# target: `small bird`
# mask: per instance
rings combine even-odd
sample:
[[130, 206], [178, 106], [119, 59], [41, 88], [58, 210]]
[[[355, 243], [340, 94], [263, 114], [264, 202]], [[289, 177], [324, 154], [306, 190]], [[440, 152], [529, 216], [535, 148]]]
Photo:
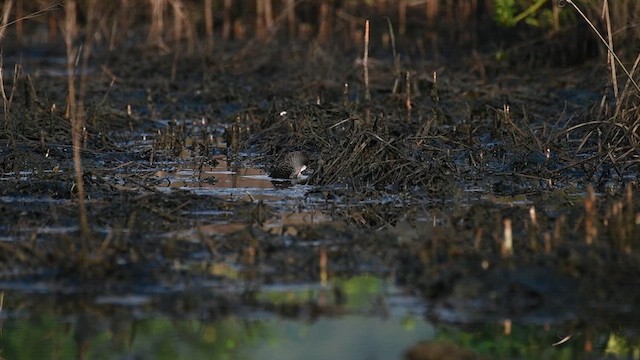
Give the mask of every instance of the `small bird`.
[[309, 157], [302, 152], [298, 151], [288, 153], [271, 171], [269, 175], [273, 178], [282, 179], [295, 179], [299, 178], [302, 172], [306, 169], [309, 162]]

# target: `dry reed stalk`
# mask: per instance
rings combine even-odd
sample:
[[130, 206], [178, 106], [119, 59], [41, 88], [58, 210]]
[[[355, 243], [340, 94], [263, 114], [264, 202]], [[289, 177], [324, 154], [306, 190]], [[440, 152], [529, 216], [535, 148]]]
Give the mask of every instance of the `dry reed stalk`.
[[[10, 108], [9, 104], [9, 100], [6, 93], [4, 85], [4, 78], [3, 57], [0, 56], [0, 95], [3, 101], [3, 112], [5, 119], [5, 132], [10, 128], [9, 107]], [[11, 134], [13, 132], [8, 132]]]
[[409, 123], [411, 123], [411, 112], [412, 108], [411, 93], [411, 75], [410, 71], [408, 71], [407, 70], [405, 78], [406, 86], [405, 94], [406, 92], [405, 105], [406, 109], [407, 121]]
[[[432, 86], [430, 90], [430, 98], [432, 102], [432, 117], [437, 124], [441, 124], [443, 120], [444, 122], [444, 117], [442, 111], [440, 107], [440, 100], [438, 88], [438, 76], [435, 70], [432, 75]], [[430, 123], [427, 128], [427, 129], [431, 127]], [[424, 132], [425, 135], [429, 132]]]
[[[136, 0], [119, 0], [119, 4], [111, 9], [113, 12], [107, 15], [103, 14], [97, 20], [98, 26], [105, 34], [104, 36], [107, 42], [107, 47], [110, 52], [114, 50], [121, 39], [122, 36], [128, 33], [135, 16], [133, 9], [130, 5], [130, 2]], [[100, 4], [106, 7], [109, 2], [100, 1]]]
[[[61, 4], [57, 2], [50, 5], [25, 16], [23, 16], [12, 21], [8, 21], [14, 1], [13, 0], [9, 0], [4, 2], [2, 16], [2, 22], [0, 25], [0, 39], [4, 38], [4, 33], [7, 27], [11, 25], [17, 24], [19, 22], [30, 19], [38, 17], [57, 8], [61, 6]], [[53, 18], [55, 21], [55, 17], [51, 16], [50, 19]]]
[[624, 213], [624, 205], [622, 201], [619, 200], [614, 202], [611, 205], [606, 215], [608, 231], [613, 246], [621, 250], [628, 252], [627, 241], [629, 234], [627, 231], [627, 227], [625, 223]]
[[80, 260], [84, 265], [88, 259], [88, 242], [90, 235], [90, 229], [88, 221], [87, 213], [84, 201], [85, 195], [81, 157], [81, 146], [82, 133], [84, 126], [84, 118], [80, 116], [77, 111], [75, 81], [74, 77], [77, 53], [78, 49], [74, 47], [74, 41], [78, 30], [76, 21], [77, 7], [76, 0], [68, 0], [65, 6], [65, 31], [64, 38], [66, 47], [67, 59], [68, 99], [68, 113], [71, 125], [75, 179], [75, 184], [77, 191], [77, 196], [81, 237], [81, 253]]
[[18, 43], [22, 43], [23, 42], [24, 30], [23, 23], [22, 19], [24, 15], [23, 2], [22, 0], [17, 0], [16, 3], [16, 16], [15, 14], [16, 20], [16, 36]]
[[349, 86], [348, 82], [346, 82], [344, 83], [343, 92], [343, 107], [346, 109], [348, 107], [349, 103]]
[[327, 274], [327, 253], [326, 249], [323, 245], [320, 249], [319, 260], [319, 266], [320, 278], [321, 286], [326, 286], [328, 277]]
[[591, 183], [587, 188], [587, 195], [584, 200], [585, 218], [585, 240], [586, 244], [591, 245], [597, 236], [596, 218], [597, 214], [596, 201], [596, 196], [595, 191]]
[[330, 13], [331, 5], [327, 0], [323, 0], [320, 5], [319, 20], [318, 41], [321, 43], [325, 43], [329, 39], [331, 31], [330, 20]]
[[262, 39], [266, 38], [265, 21], [265, 0], [256, 0], [256, 36], [258, 39]]
[[223, 22], [223, 26], [222, 35], [224, 41], [225, 41], [229, 40], [231, 32], [232, 25], [231, 16], [231, 0], [224, 0]]
[[273, 29], [274, 25], [274, 20], [271, 0], [256, 0], [256, 37], [263, 40], [268, 38]]
[[512, 322], [510, 319], [507, 319], [503, 320], [503, 334], [506, 336], [510, 336], [512, 332]]
[[182, 18], [181, 10], [180, 6], [173, 1], [171, 1], [173, 12], [174, 46], [172, 66], [171, 65], [170, 81], [175, 82], [177, 74], [177, 69], [178, 65], [179, 57], [181, 53], [180, 48], [180, 41], [182, 34], [182, 27], [183, 23], [181, 18]]
[[481, 227], [477, 227], [475, 231], [474, 238], [474, 248], [476, 251], [480, 251], [481, 250], [482, 242], [482, 238], [484, 231], [485, 230]]
[[292, 40], [295, 36], [296, 32], [296, 27], [295, 4], [295, 0], [286, 0], [286, 10], [289, 36]]
[[552, 4], [552, 27], [554, 32], [556, 32], [560, 31], [560, 7], [557, 1], [553, 1]]
[[151, 4], [151, 22], [148, 37], [148, 42], [151, 44], [164, 51], [168, 49], [167, 45], [164, 42], [163, 36], [164, 30], [164, 14], [167, 2], [167, 0], [149, 0]]
[[[635, 94], [631, 92], [629, 90], [631, 84], [630, 79], [627, 79], [624, 87], [621, 93], [620, 99], [616, 102], [616, 106], [614, 114], [612, 118], [617, 118], [621, 111], [624, 105], [628, 105], [628, 101], [633, 98], [631, 95]], [[634, 77], [640, 63], [640, 54], [638, 54], [630, 71], [631, 76]]]
[[[447, 22], [453, 22], [455, 18], [454, 15], [456, 12], [455, 5], [456, 1], [452, 0], [446, 0], [445, 9], [445, 17]], [[433, 1], [437, 1], [439, 0], [435, 0]]]
[[368, 18], [365, 22], [364, 42], [363, 67], [363, 73], [365, 89], [364, 100], [367, 105], [371, 102], [371, 98], [369, 79], [369, 71], [368, 64], [369, 50], [370, 28], [370, 23]]
[[[254, 244], [250, 244], [244, 249], [243, 260], [243, 264], [249, 266], [255, 265], [256, 259], [256, 254], [257, 252], [256, 247]], [[251, 274], [251, 272], [248, 273]]]
[[536, 213], [535, 206], [531, 206], [529, 210], [529, 213], [532, 226], [536, 226], [537, 228], [537, 217]]
[[[2, 10], [2, 15], [0, 27], [0, 39], [4, 38], [5, 32], [9, 24], [9, 17], [11, 13], [11, 9], [13, 5], [13, 0], [9, 0], [4, 3]], [[21, 18], [15, 20], [15, 23], [21, 22]]]
[[555, 221], [553, 230], [552, 239], [553, 240], [552, 245], [556, 245], [560, 244], [561, 239], [563, 239], [565, 230], [566, 217], [567, 216], [563, 214]]
[[53, 15], [49, 15], [48, 18], [48, 35], [49, 33], [48, 39], [49, 43], [53, 44], [54, 43], [58, 40], [58, 34], [59, 28], [58, 17]]
[[531, 249], [536, 250], [538, 249], [538, 245], [537, 238], [539, 226], [538, 227], [537, 215], [536, 210], [534, 206], [530, 206], [529, 213], [531, 226], [529, 230], [530, 244]]
[[626, 208], [625, 223], [629, 228], [630, 235], [628, 241], [627, 245], [630, 252], [633, 248], [635, 244], [636, 247], [640, 239], [640, 233], [638, 225], [640, 225], [640, 212], [636, 213], [635, 207], [633, 202], [634, 200], [634, 189], [636, 185], [631, 183], [628, 183], [625, 189], [625, 210]]
[[[85, 117], [84, 101], [84, 97], [86, 93], [88, 78], [88, 69], [89, 61], [92, 51], [93, 45], [93, 41], [96, 37], [99, 12], [97, 6], [97, 0], [88, 0], [87, 5], [87, 14], [86, 12], [87, 21], [84, 32], [85, 38], [82, 46], [81, 55], [82, 59], [81, 66], [80, 80], [77, 105], [77, 116], [84, 121]], [[83, 132], [84, 130], [84, 123], [83, 125]]]
[[585, 334], [585, 338], [583, 347], [585, 355], [586, 354], [592, 354], [594, 351], [594, 345], [593, 336], [591, 331], [587, 331]]
[[612, 85], [614, 94], [614, 97], [617, 102], [618, 96], [618, 83], [616, 69], [616, 65], [614, 57], [614, 45], [612, 36], [611, 21], [609, 11], [608, 0], [604, 0], [602, 10], [601, 16], [605, 23], [607, 34], [608, 51], [607, 56], [607, 61], [610, 68]]
[[633, 192], [634, 186], [630, 183], [628, 183], [625, 188], [625, 195], [624, 193], [626, 205], [629, 210], [631, 210], [631, 211], [633, 215], [633, 207], [634, 209], [633, 202]]
[[[3, 58], [0, 53], [0, 94], [2, 98], [3, 102], [3, 106], [5, 121], [5, 127], [7, 131], [11, 127], [10, 122], [9, 111], [11, 102], [5, 91], [3, 74], [4, 74], [3, 62]], [[4, 33], [8, 25], [9, 21], [9, 17], [13, 3], [14, 2], [10, 0], [5, 3], [3, 7], [3, 11], [1, 20], [0, 25], [0, 39], [4, 38]], [[14, 87], [16, 83], [14, 80]], [[14, 134], [11, 131], [10, 134]]]
[[390, 18], [386, 17], [392, 49], [392, 52], [394, 60], [394, 84], [392, 90], [392, 94], [396, 94], [398, 90], [398, 85], [399, 87], [401, 73], [400, 70], [400, 58], [396, 50], [396, 46], [395, 37], [392, 24]]
[[438, 15], [439, 11], [439, 0], [427, 0], [425, 1], [427, 24], [432, 27]]
[[622, 218], [622, 226], [625, 228], [626, 236], [622, 245], [623, 250], [628, 253], [632, 252], [633, 240], [638, 238], [637, 229], [637, 225], [635, 220], [636, 216], [633, 201], [633, 190], [634, 186], [629, 182], [625, 188], [624, 199], [621, 203], [623, 212], [621, 216]]
[[634, 79], [630, 72], [629, 72], [620, 59], [615, 53], [611, 47], [608, 41], [606, 41], [600, 32], [593, 23], [594, 22], [590, 21], [583, 11], [571, 0], [564, 0], [568, 3], [571, 4], [578, 13], [589, 26], [609, 52], [609, 53], [618, 65], [623, 71], [627, 77], [627, 78], [635, 87], [636, 91], [640, 92], [640, 87]]
[[213, 4], [212, 0], [205, 0], [204, 4], [205, 24], [205, 28], [207, 39], [207, 46], [209, 50], [212, 50], [214, 45], [214, 27], [213, 8]]
[[501, 248], [501, 254], [505, 259], [513, 255], [513, 245], [512, 224], [512, 219], [506, 216], [503, 220], [503, 240]]
[[547, 255], [551, 254], [552, 248], [552, 237], [551, 233], [547, 232], [545, 232], [544, 235], [544, 248], [545, 252]]
[[[9, 134], [10, 139], [9, 140], [14, 154], [18, 154], [18, 150], [14, 127], [14, 123], [13, 118], [10, 114], [11, 105], [21, 71], [20, 65], [16, 63], [14, 70], [13, 83], [9, 97], [7, 97], [4, 86], [4, 81], [2, 75], [3, 74], [2, 67], [2, 58], [0, 55], [0, 92], [2, 95], [5, 120], [5, 128]], [[13, 170], [15, 174], [16, 180], [20, 178], [19, 162], [15, 161], [13, 164]]]
[[187, 42], [187, 55], [191, 55], [195, 52], [196, 36], [193, 24], [191, 22], [186, 4], [181, 0], [169, 0], [172, 7], [174, 16], [174, 34], [176, 46], [175, 51], [179, 53], [181, 52], [178, 47], [179, 43], [182, 39], [186, 38]]
[[400, 0], [398, 3], [398, 28], [399, 33], [402, 37], [406, 32], [406, 21], [407, 1], [405, 0]]
[[270, 0], [263, 0], [263, 4], [264, 16], [265, 17], [264, 22], [266, 26], [267, 31], [270, 32], [273, 30], [274, 24], [274, 19], [272, 6], [272, 1]]

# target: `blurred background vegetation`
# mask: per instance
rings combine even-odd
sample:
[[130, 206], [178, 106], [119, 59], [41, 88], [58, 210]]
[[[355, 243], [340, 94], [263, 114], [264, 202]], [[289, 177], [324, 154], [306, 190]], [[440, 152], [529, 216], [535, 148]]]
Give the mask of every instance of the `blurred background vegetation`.
[[[558, 49], [566, 47], [568, 51], [594, 38], [585, 23], [565, 0], [260, 0], [243, 1], [231, 0], [117, 0], [111, 1], [83, 0], [49, 1], [4, 0], [2, 10], [4, 22], [2, 27], [3, 43], [16, 41], [20, 44], [47, 43], [54, 44], [59, 40], [65, 12], [62, 8], [71, 3], [76, 4], [79, 32], [84, 34], [91, 33], [94, 41], [104, 44], [111, 50], [122, 44], [141, 44], [141, 27], [146, 37], [143, 43], [164, 51], [180, 46], [179, 50], [191, 53], [205, 44], [208, 49], [219, 43], [234, 40], [314, 40], [324, 43], [334, 39], [345, 45], [360, 44], [365, 19], [371, 18], [373, 41], [377, 33], [381, 41], [389, 42], [387, 17], [393, 25], [395, 40], [418, 39], [417, 45], [429, 50], [456, 47], [478, 50], [490, 50], [519, 43], [541, 40], [559, 42]], [[631, 42], [640, 35], [640, 27], [634, 26], [640, 13], [640, 2], [633, 0], [583, 0], [576, 3], [598, 27], [603, 27], [601, 20], [605, 7], [611, 19], [614, 41], [618, 44]], [[570, 56], [579, 58], [592, 51], [583, 49]], [[576, 62], [570, 59], [566, 63]]]

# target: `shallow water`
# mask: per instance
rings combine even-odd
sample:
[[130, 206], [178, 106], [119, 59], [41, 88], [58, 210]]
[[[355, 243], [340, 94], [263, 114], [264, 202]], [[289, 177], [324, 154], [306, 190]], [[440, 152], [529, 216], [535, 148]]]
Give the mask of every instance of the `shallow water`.
[[[640, 349], [637, 344], [628, 343], [623, 333], [601, 329], [582, 329], [568, 325], [522, 325], [506, 322], [462, 329], [429, 323], [418, 311], [412, 312], [406, 309], [418, 310], [414, 300], [391, 300], [388, 314], [346, 313], [307, 318], [301, 317], [290, 318], [275, 316], [269, 312], [245, 311], [238, 314], [220, 315], [214, 319], [200, 320], [197, 314], [185, 314], [175, 317], [151, 311], [154, 297], [133, 295], [118, 297], [96, 297], [93, 304], [42, 301], [36, 308], [6, 309], [3, 313], [3, 335], [0, 341], [3, 357], [14, 359], [18, 358], [157, 359], [198, 359], [202, 358], [231, 359], [401, 359], [410, 348], [421, 342], [432, 344], [459, 344], [460, 348], [471, 348], [489, 358], [549, 359], [568, 358], [583, 358], [597, 354], [637, 359]], [[5, 306], [12, 304], [11, 292], [4, 292]], [[364, 297], [364, 301], [377, 301], [371, 297]]]
[[[433, 338], [435, 329], [422, 318], [423, 306], [419, 300], [401, 293], [386, 280], [368, 276], [342, 281], [347, 301], [335, 308], [335, 315], [317, 318], [310, 312], [300, 317], [286, 318], [275, 316], [270, 312], [248, 308], [236, 314], [223, 315], [207, 320], [199, 320], [198, 310], [174, 317], [154, 311], [154, 303], [161, 301], [158, 294], [100, 295], [93, 297], [79, 296], [74, 299], [70, 296], [53, 301], [55, 295], [41, 295], [56, 289], [22, 289], [32, 294], [28, 300], [11, 292], [3, 292], [3, 335], [0, 342], [4, 358], [19, 358], [80, 357], [105, 359], [122, 358], [206, 358], [293, 359], [297, 358], [322, 359], [332, 358], [355, 359], [367, 358], [384, 359], [398, 358], [407, 347], [418, 341]], [[308, 300], [329, 301], [330, 290], [322, 285], [266, 286], [258, 296], [280, 305], [303, 303]], [[386, 302], [383, 317], [373, 304], [380, 301]]]
[[[228, 314], [216, 312], [207, 306], [190, 308], [188, 297], [165, 298], [160, 294], [99, 295], [94, 297], [83, 295], [51, 295], [52, 289], [28, 289], [28, 296], [10, 291], [1, 292], [3, 302], [2, 323], [3, 335], [0, 340], [3, 358], [16, 358], [163, 359], [194, 359], [205, 358], [230, 359], [399, 359], [412, 347], [420, 342], [431, 344], [458, 344], [462, 347], [470, 347], [490, 358], [552, 359], [561, 358], [582, 358], [585, 345], [597, 353], [619, 355], [629, 350], [640, 351], [638, 347], [625, 343], [619, 334], [577, 327], [568, 323], [532, 325], [513, 324], [507, 319], [498, 323], [459, 329], [449, 325], [435, 325], [424, 318], [425, 302], [404, 293], [387, 279], [368, 276], [354, 278], [334, 281], [343, 288], [346, 301], [334, 306], [330, 289], [318, 284], [282, 285], [266, 286], [257, 295], [277, 307], [293, 306], [291, 316], [279, 316], [258, 307], [248, 307]], [[171, 315], [165, 309], [183, 309], [180, 314]], [[309, 301], [317, 305], [304, 306]], [[318, 314], [318, 307], [326, 309]]]
[[[73, 358], [77, 356], [94, 359], [196, 359], [205, 358], [228, 359], [363, 359], [399, 359], [408, 346], [416, 341], [433, 338], [433, 328], [422, 321], [413, 322], [408, 329], [406, 322], [396, 319], [382, 319], [357, 316], [348, 316], [335, 319], [321, 319], [313, 323], [306, 324], [299, 321], [279, 319], [248, 320], [243, 318], [229, 317], [213, 323], [183, 320], [155, 319], [125, 321], [115, 324], [81, 317], [58, 319], [47, 317], [18, 322], [4, 321], [4, 339], [0, 342], [5, 358]], [[68, 327], [81, 327], [71, 332]], [[85, 334], [83, 338], [79, 331]]]

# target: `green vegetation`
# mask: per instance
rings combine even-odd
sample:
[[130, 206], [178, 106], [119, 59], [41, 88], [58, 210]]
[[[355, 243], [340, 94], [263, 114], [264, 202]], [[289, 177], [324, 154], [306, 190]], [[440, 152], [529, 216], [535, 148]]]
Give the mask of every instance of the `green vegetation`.
[[553, 24], [553, 8], [543, 8], [543, 5], [550, 3], [553, 0], [495, 0], [494, 5], [495, 20], [500, 24], [504, 26], [511, 27], [524, 20], [528, 25], [534, 26], [551, 27]]

